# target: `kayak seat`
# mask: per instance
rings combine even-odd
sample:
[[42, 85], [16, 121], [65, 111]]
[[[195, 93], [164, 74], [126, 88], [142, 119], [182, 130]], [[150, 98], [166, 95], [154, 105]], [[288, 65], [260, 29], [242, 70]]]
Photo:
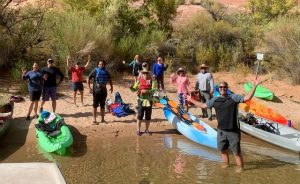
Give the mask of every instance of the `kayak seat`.
[[253, 125], [254, 127], [271, 133], [276, 133], [276, 129], [273, 125], [269, 123], [264, 123], [266, 124], [257, 124]]

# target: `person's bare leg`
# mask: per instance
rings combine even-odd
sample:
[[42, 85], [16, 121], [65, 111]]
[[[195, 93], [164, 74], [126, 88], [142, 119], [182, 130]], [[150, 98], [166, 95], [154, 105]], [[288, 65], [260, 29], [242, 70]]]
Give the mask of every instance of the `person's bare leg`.
[[141, 120], [138, 120], [137, 118], [137, 131], [140, 132], [141, 126]]
[[43, 101], [42, 100], [40, 109], [43, 110], [43, 107], [45, 103], [45, 101]]
[[56, 110], [56, 100], [52, 100], [52, 107], [54, 114]]
[[30, 104], [29, 109], [27, 114], [27, 118], [28, 116], [29, 118], [32, 111], [34, 103], [34, 102], [33, 100]]
[[94, 108], [93, 106], [93, 116], [94, 120], [93, 123], [94, 123], [98, 122], [96, 120], [97, 112], [97, 108]]
[[221, 151], [221, 156], [222, 162], [223, 162], [221, 167], [223, 168], [227, 168], [229, 165], [229, 160], [228, 149]]
[[37, 117], [38, 102], [39, 101], [34, 101], [34, 112]]
[[83, 106], [84, 105], [83, 98], [83, 91], [84, 90], [80, 91], [81, 98], [81, 102]]
[[100, 110], [101, 112], [101, 122], [105, 122], [104, 118], [105, 114], [105, 109], [100, 108], [102, 109]]
[[74, 91], [73, 94], [73, 100], [75, 107], [76, 105], [76, 97], [77, 91]]
[[244, 164], [243, 163], [243, 158], [241, 154], [242, 153], [238, 154], [235, 155], [235, 159], [237, 167], [236, 172], [238, 172], [238, 173], [242, 171], [243, 169]]
[[145, 130], [146, 133], [148, 131], [149, 133], [150, 120], [145, 120], [146, 125]]

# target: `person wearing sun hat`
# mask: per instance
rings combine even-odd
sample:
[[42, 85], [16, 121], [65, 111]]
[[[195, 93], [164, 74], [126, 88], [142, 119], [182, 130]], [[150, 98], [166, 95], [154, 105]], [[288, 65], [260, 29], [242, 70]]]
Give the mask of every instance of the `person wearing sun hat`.
[[188, 110], [188, 107], [185, 99], [190, 90], [190, 82], [188, 77], [186, 74], [185, 70], [182, 68], [178, 68], [176, 76], [173, 72], [170, 77], [170, 82], [174, 84], [176, 84], [177, 90], [177, 95], [179, 102], [179, 103], [181, 107], [182, 108], [186, 107], [186, 110]]
[[134, 85], [130, 88], [132, 92], [137, 92], [138, 97], [137, 104], [138, 109], [137, 120], [137, 135], [140, 136], [142, 135], [141, 128], [141, 122], [144, 118], [145, 120], [146, 126], [145, 130], [145, 134], [150, 135], [151, 135], [149, 128], [152, 113], [153, 95], [156, 90], [157, 92], [157, 85], [156, 81], [151, 78], [149, 71], [145, 68], [141, 71], [142, 77], [137, 80]]
[[[213, 94], [214, 82], [213, 75], [208, 70], [208, 66], [205, 64], [201, 64], [199, 67], [199, 71], [200, 71], [197, 75], [197, 82], [196, 80], [195, 90], [198, 90], [199, 92], [199, 99], [204, 103], [212, 98]], [[212, 120], [212, 108], [208, 108], [206, 109], [202, 109], [203, 118], [207, 118], [210, 120]]]

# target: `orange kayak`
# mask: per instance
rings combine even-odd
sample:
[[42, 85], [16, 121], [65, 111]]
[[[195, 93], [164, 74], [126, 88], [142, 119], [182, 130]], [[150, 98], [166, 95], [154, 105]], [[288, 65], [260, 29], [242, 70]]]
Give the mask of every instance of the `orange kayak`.
[[270, 108], [265, 106], [262, 104], [258, 102], [253, 100], [249, 100], [249, 101], [240, 104], [239, 107], [242, 110], [246, 112], [249, 112], [255, 115], [272, 121], [288, 126], [288, 120], [280, 114], [274, 111]]

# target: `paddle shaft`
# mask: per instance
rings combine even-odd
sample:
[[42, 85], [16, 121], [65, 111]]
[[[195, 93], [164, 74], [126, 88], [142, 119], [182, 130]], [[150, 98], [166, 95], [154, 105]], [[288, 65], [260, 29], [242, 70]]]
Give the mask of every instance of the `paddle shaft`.
[[256, 70], [256, 74], [255, 79], [257, 79], [258, 75], [258, 71], [260, 66], [260, 62], [262, 61], [258, 60], [258, 62]]

